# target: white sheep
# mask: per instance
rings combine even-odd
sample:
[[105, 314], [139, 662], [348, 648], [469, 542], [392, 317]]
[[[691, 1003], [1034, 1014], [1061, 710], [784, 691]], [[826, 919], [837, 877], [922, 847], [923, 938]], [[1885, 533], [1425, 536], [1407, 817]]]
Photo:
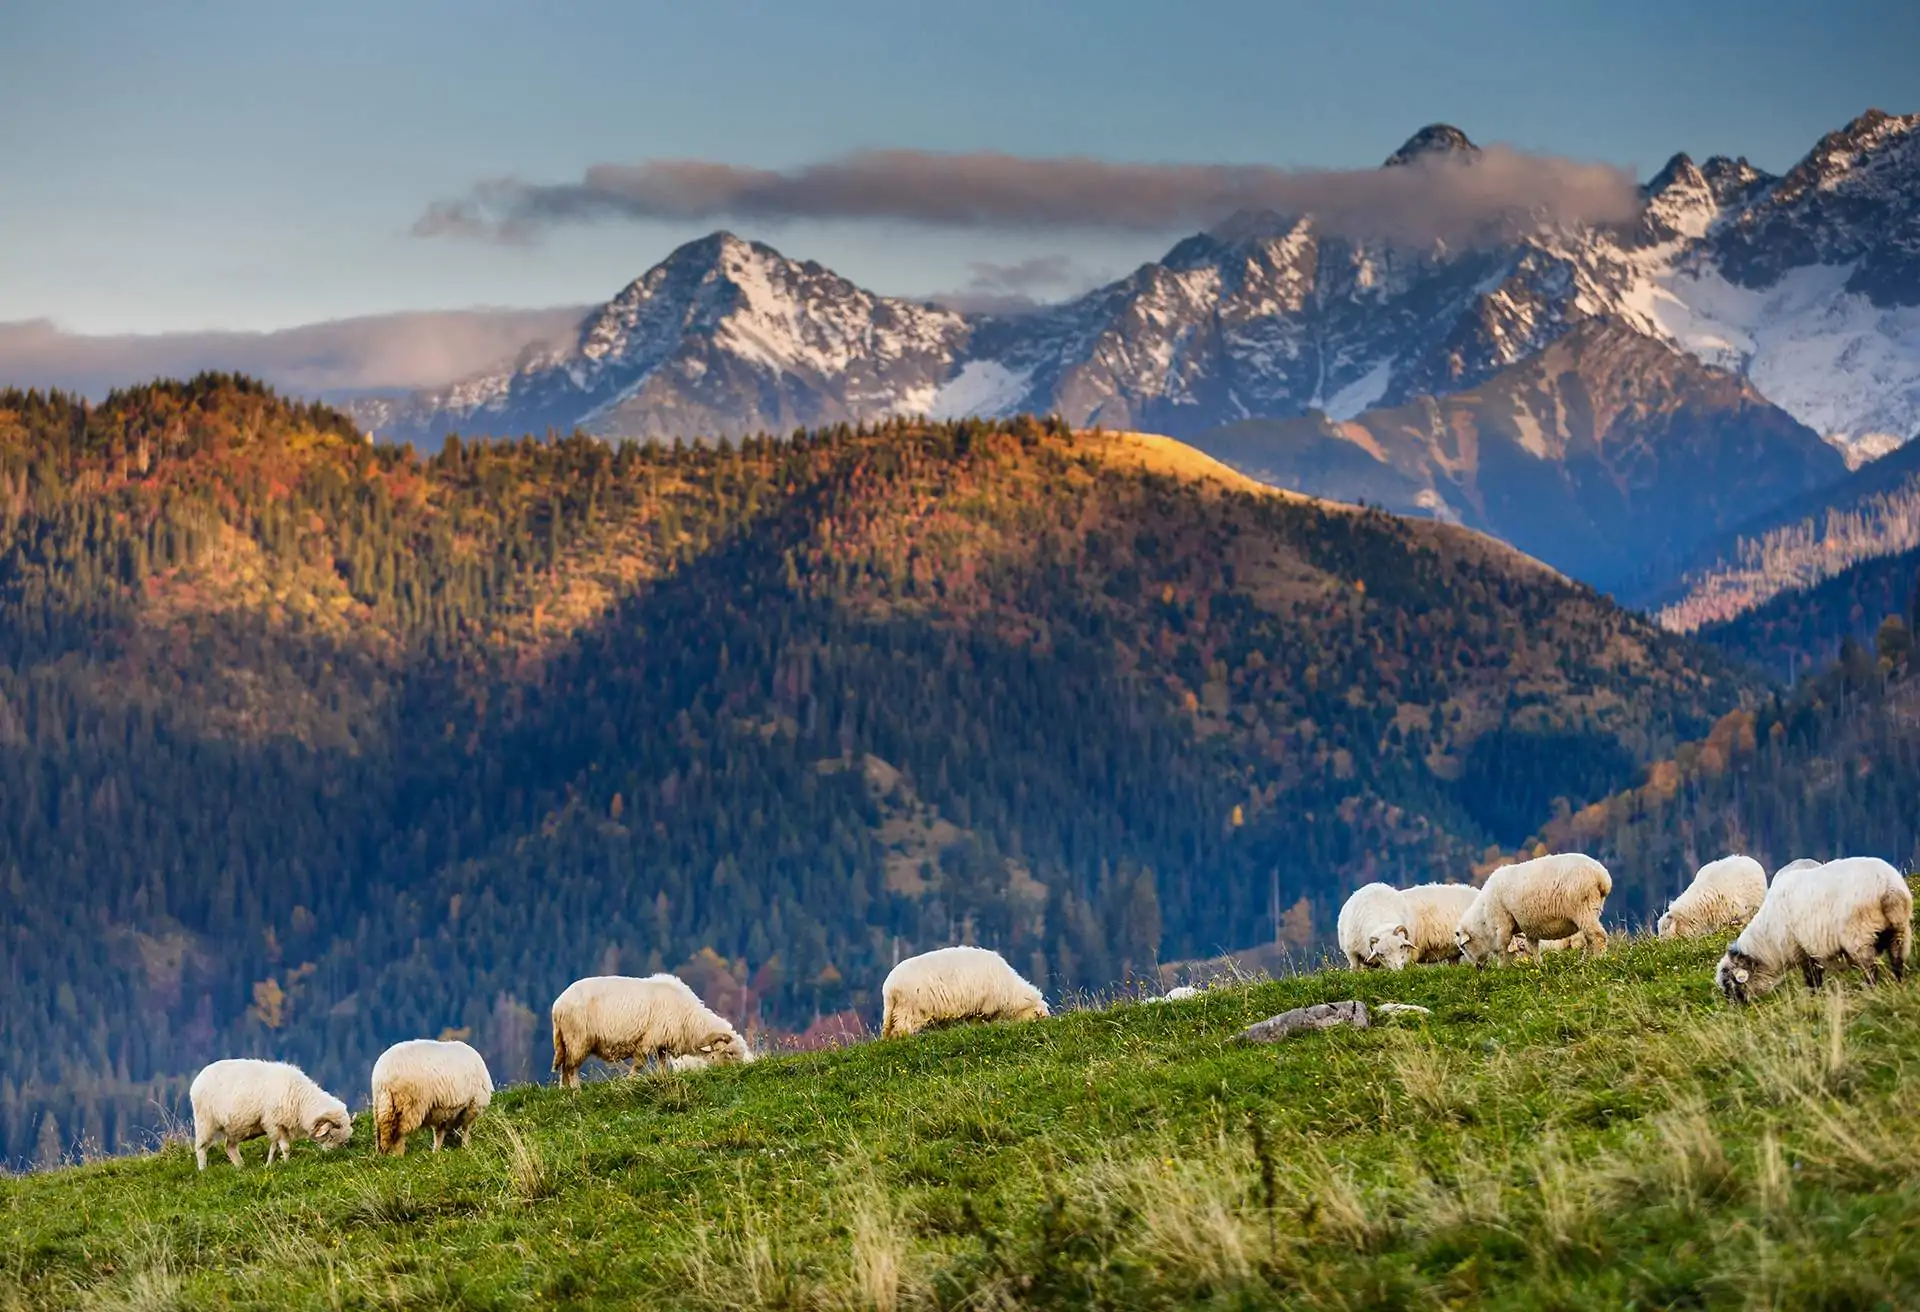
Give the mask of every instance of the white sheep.
[[[685, 982], [669, 973], [647, 977], [601, 976], [584, 978], [569, 985], [552, 1003], [553, 1070], [560, 1073], [563, 1087], [578, 1087], [580, 1066], [592, 1056], [608, 1062], [626, 1061], [637, 1064], [650, 1058], [673, 1069], [686, 1069], [712, 1061], [743, 1062], [753, 1060], [752, 1050], [729, 1022], [708, 1008]], [[699, 1062], [676, 1063], [676, 1059], [701, 1058]]]
[[417, 1039], [400, 1042], [384, 1051], [374, 1065], [371, 1078], [376, 1147], [382, 1154], [405, 1155], [407, 1137], [423, 1125], [432, 1128], [433, 1150], [439, 1151], [450, 1133], [458, 1144], [464, 1141], [471, 1126], [490, 1102], [494, 1086], [482, 1056], [465, 1042]]
[[1668, 939], [1692, 938], [1748, 923], [1766, 896], [1766, 870], [1750, 856], [1730, 855], [1700, 866], [1688, 888], [1672, 901], [1656, 923], [1657, 936]]
[[1423, 964], [1456, 961], [1461, 955], [1455, 932], [1460, 920], [1478, 895], [1479, 889], [1469, 884], [1435, 883], [1414, 886], [1400, 891], [1412, 914], [1413, 961]]
[[1357, 889], [1344, 903], [1337, 921], [1337, 939], [1351, 969], [1383, 968], [1395, 971], [1403, 969], [1414, 956], [1413, 924], [1417, 918], [1401, 892], [1386, 884], [1374, 882]]
[[1201, 990], [1192, 985], [1180, 985], [1172, 988], [1162, 995], [1149, 996], [1141, 1000], [1147, 1004], [1164, 1004], [1186, 1000], [1199, 996]]
[[1563, 852], [1501, 867], [1490, 874], [1454, 932], [1463, 955], [1479, 966], [1490, 957], [1504, 962], [1511, 946], [1537, 957], [1536, 942], [1581, 935], [1588, 955], [1604, 954], [1608, 937], [1598, 918], [1613, 881], [1603, 864], [1588, 855]]
[[1039, 991], [1015, 971], [997, 952], [973, 946], [953, 946], [924, 953], [899, 962], [884, 980], [882, 1037], [908, 1036], [935, 1024], [966, 1021], [1025, 1020], [1049, 1016], [1049, 1010]]
[[344, 1102], [329, 1094], [296, 1066], [285, 1063], [253, 1059], [224, 1059], [209, 1064], [197, 1074], [188, 1091], [194, 1118], [197, 1169], [206, 1170], [210, 1145], [222, 1139], [228, 1159], [238, 1168], [242, 1163], [239, 1143], [262, 1136], [269, 1139], [266, 1162], [271, 1165], [276, 1149], [285, 1161], [294, 1136], [310, 1138], [326, 1151], [350, 1141], [353, 1120]]
[[1727, 949], [1716, 969], [1716, 981], [1728, 1000], [1747, 1003], [1771, 991], [1797, 965], [1810, 990], [1820, 988], [1828, 965], [1853, 965], [1870, 984], [1877, 981], [1877, 957], [1884, 951], [1895, 979], [1903, 979], [1912, 937], [1913, 896], [1906, 882], [1890, 864], [1876, 857], [1843, 858], [1810, 868], [1797, 863], [1777, 875], [1758, 912]]

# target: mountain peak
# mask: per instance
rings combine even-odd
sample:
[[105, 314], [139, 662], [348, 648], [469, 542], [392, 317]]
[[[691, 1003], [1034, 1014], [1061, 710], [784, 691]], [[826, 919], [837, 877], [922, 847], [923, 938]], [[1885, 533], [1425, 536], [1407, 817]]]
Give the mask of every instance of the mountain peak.
[[1386, 167], [1408, 165], [1425, 158], [1458, 155], [1469, 158], [1479, 155], [1480, 149], [1458, 128], [1442, 122], [1425, 126], [1416, 132], [1397, 150], [1383, 162]]

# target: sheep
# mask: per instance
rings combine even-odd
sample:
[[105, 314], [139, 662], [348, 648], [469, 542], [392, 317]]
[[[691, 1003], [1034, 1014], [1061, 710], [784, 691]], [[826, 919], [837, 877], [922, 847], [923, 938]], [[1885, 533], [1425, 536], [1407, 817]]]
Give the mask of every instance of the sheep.
[[1172, 988], [1162, 995], [1149, 996], [1141, 1000], [1147, 1004], [1164, 1004], [1187, 1000], [1198, 996], [1201, 990], [1191, 985], [1180, 985]]
[[1658, 937], [1666, 939], [1692, 938], [1748, 923], [1766, 896], [1766, 870], [1752, 857], [1731, 854], [1701, 866], [1686, 890], [1676, 897], [1655, 924]]
[[1797, 863], [1777, 875], [1757, 913], [1727, 949], [1716, 969], [1716, 982], [1729, 1001], [1745, 1003], [1769, 993], [1792, 968], [1798, 966], [1809, 989], [1820, 989], [1828, 964], [1852, 964], [1869, 984], [1877, 982], [1877, 958], [1884, 951], [1894, 979], [1903, 979], [1912, 937], [1913, 896], [1906, 882], [1890, 864], [1876, 857], [1843, 858], [1810, 868]]
[[729, 1022], [708, 1008], [685, 982], [668, 973], [648, 977], [600, 976], [583, 978], [569, 985], [552, 1003], [553, 1070], [560, 1073], [563, 1087], [578, 1087], [580, 1066], [590, 1057], [636, 1064], [647, 1059], [674, 1069], [686, 1069], [697, 1063], [676, 1063], [674, 1059], [698, 1057], [721, 1062], [748, 1062], [754, 1057], [750, 1048]]
[[451, 1132], [457, 1144], [464, 1142], [472, 1124], [491, 1101], [493, 1083], [482, 1056], [464, 1042], [417, 1039], [391, 1045], [375, 1062], [371, 1078], [376, 1147], [381, 1154], [405, 1155], [407, 1137], [424, 1124], [432, 1129], [433, 1151], [440, 1151]]
[[1461, 954], [1454, 932], [1460, 920], [1480, 892], [1475, 886], [1465, 884], [1438, 883], [1418, 885], [1400, 891], [1412, 913], [1413, 961], [1424, 964], [1459, 960]]
[[1537, 957], [1534, 942], [1581, 934], [1587, 955], [1602, 955], [1608, 940], [1598, 918], [1613, 881], [1603, 864], [1584, 854], [1563, 852], [1501, 867], [1491, 872], [1454, 933], [1464, 957], [1481, 967], [1489, 957], [1504, 961], [1512, 946]]
[[1041, 993], [1022, 977], [995, 951], [971, 946], [954, 946], [930, 951], [899, 962], [883, 982], [882, 1037], [906, 1036], [944, 1022], [1036, 1019], [1050, 1015]]
[[254, 1059], [224, 1059], [209, 1064], [197, 1074], [188, 1091], [193, 1111], [197, 1168], [203, 1172], [208, 1166], [208, 1149], [216, 1139], [223, 1140], [226, 1155], [236, 1168], [243, 1164], [238, 1144], [263, 1135], [269, 1139], [266, 1161], [271, 1165], [276, 1149], [284, 1162], [290, 1154], [291, 1140], [297, 1133], [328, 1151], [350, 1140], [353, 1120], [344, 1102], [329, 1094], [295, 1065]]
[[1383, 968], [1394, 971], [1402, 970], [1414, 956], [1415, 949], [1412, 926], [1416, 923], [1416, 915], [1402, 894], [1388, 885], [1376, 882], [1358, 888], [1344, 903], [1337, 922], [1337, 939], [1351, 969]]

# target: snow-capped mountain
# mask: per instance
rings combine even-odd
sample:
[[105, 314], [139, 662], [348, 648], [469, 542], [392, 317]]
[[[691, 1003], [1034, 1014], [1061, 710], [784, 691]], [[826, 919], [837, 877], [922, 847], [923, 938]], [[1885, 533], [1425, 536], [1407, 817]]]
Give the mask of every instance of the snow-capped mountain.
[[816, 264], [791, 261], [769, 247], [720, 232], [680, 248], [584, 320], [572, 340], [526, 352], [510, 365], [396, 404], [360, 408], [361, 419], [379, 434], [437, 443], [449, 431], [496, 435], [579, 428], [608, 437], [728, 436], [863, 419], [900, 410], [935, 410], [971, 331], [966, 321], [950, 310], [874, 295]]
[[[577, 337], [451, 387], [360, 412], [378, 433], [435, 444], [446, 431], [507, 434], [577, 426], [607, 436], [729, 435], [919, 411], [944, 416], [1056, 410], [1074, 423], [1142, 428], [1190, 438], [1239, 420], [1323, 412], [1335, 420], [1477, 386], [1589, 321], [1614, 323], [1744, 377], [1763, 395], [1860, 463], [1920, 431], [1920, 118], [1870, 113], [1825, 138], [1787, 175], [1773, 178], [1739, 160], [1674, 158], [1648, 185], [1641, 219], [1620, 229], [1543, 229], [1493, 249], [1403, 251], [1326, 235], [1309, 215], [1242, 214], [1174, 246], [1164, 258], [1072, 301], [1019, 317], [972, 316], [867, 292], [827, 270], [721, 232], [679, 249], [580, 325]], [[1385, 162], [1389, 168], [1429, 152], [1478, 150], [1458, 129], [1436, 124], [1419, 132]]]

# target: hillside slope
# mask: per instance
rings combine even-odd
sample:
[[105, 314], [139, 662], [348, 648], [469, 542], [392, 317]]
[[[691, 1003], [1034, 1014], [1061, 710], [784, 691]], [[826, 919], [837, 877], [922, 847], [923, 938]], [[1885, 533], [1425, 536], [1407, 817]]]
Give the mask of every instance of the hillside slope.
[[1730, 621], [1781, 594], [1810, 589], [1858, 565], [1920, 549], [1920, 443], [1911, 443], [1839, 481], [1784, 503], [1700, 545], [1689, 562], [1675, 575], [1654, 579], [1652, 588], [1630, 591], [1625, 599], [1655, 609], [1662, 625], [1683, 633]]
[[[610, 1080], [575, 1092], [521, 1087], [498, 1096], [466, 1150], [375, 1159], [364, 1115], [351, 1145], [327, 1155], [303, 1143], [288, 1164], [235, 1171], [219, 1161], [197, 1176], [189, 1148], [0, 1182], [0, 1300], [11, 1308], [364, 1306], [747, 1308], [1335, 1308], [1906, 1307], [1920, 1301], [1920, 1196], [1920, 986], [1831, 984], [1822, 998], [1793, 986], [1747, 1010], [1725, 1005], [1710, 982], [1721, 942], [1621, 942], [1604, 959], [1480, 971], [1452, 965], [1357, 977], [1343, 970], [1206, 993], [1192, 1002], [1083, 1011], [1025, 1025], [965, 1028], [713, 1072]], [[1274, 1049], [1230, 1046], [1235, 1031], [1282, 1008], [1344, 997], [1415, 1002], [1432, 1017], [1301, 1037]]]
[[1345, 500], [1364, 500], [1402, 513], [1429, 514], [1480, 529], [1603, 589], [1664, 573], [1701, 543], [1768, 508], [1844, 478], [1841, 455], [1741, 380], [1617, 324], [1589, 323], [1472, 389], [1368, 411], [1340, 423], [1317, 414], [1290, 420], [1248, 420], [1199, 435], [1195, 444], [1266, 482]]
[[896, 953], [968, 936], [1000, 946], [1051, 989], [1096, 985], [1272, 935], [1277, 911], [1325, 928], [1345, 891], [1370, 878], [1423, 878], [1530, 833], [1550, 810], [1611, 793], [1755, 691], [1747, 677], [1488, 538], [1261, 490], [1178, 444], [1015, 422], [818, 431], [797, 441], [688, 449], [569, 442], [450, 447], [430, 461], [356, 440], [346, 422], [227, 378], [123, 393], [99, 408], [17, 393], [0, 400], [0, 894], [13, 935], [0, 944], [0, 1134], [15, 1161], [52, 1142], [127, 1143], [202, 1060], [239, 1051], [286, 1055], [338, 1080], [398, 1036], [464, 1029], [510, 1077], [545, 1069], [544, 1004], [570, 979], [593, 971], [679, 969], [739, 1020], [795, 1030], [851, 1010], [873, 1015], [877, 982]]

